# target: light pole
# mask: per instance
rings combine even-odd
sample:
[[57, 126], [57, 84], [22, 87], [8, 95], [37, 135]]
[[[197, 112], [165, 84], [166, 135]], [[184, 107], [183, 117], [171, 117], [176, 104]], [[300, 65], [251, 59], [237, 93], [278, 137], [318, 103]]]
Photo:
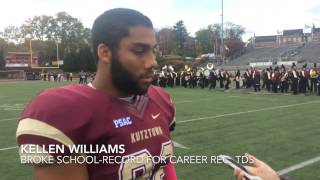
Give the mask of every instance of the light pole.
[[29, 33], [26, 37], [26, 39], [29, 39], [29, 45], [30, 49], [29, 47], [30, 55], [30, 68], [32, 68], [32, 62], [33, 58], [32, 51], [32, 37]]
[[56, 40], [56, 56], [57, 66], [59, 69], [59, 61], [60, 63], [59, 54], [59, 44], [61, 41], [58, 37]]
[[59, 44], [57, 40], [56, 42], [56, 51], [57, 61], [57, 65], [59, 69]]
[[195, 43], [195, 47], [194, 45], [195, 51], [195, 58], [197, 58], [197, 39], [195, 39], [194, 41]]
[[221, 47], [222, 45], [221, 49], [221, 53], [222, 63], [224, 63], [224, 41], [223, 26], [223, 0], [221, 0], [222, 5], [221, 8], [222, 6], [221, 12], [222, 10], [221, 19]]

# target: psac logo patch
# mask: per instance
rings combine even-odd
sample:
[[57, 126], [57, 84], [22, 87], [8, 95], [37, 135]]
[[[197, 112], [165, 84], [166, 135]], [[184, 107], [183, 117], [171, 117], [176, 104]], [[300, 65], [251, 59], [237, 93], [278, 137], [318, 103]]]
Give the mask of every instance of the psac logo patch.
[[113, 120], [113, 121], [115, 128], [120, 128], [126, 126], [132, 125], [132, 118], [128, 116], [129, 117], [124, 117], [117, 119]]

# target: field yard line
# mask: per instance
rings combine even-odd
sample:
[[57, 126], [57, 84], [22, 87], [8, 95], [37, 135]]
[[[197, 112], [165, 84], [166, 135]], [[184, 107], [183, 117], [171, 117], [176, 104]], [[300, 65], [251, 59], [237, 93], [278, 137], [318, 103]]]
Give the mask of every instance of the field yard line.
[[191, 100], [185, 100], [183, 101], [178, 101], [174, 103], [176, 104], [185, 103], [194, 102]]
[[181, 144], [176, 141], [171, 141], [173, 142], [173, 146], [176, 147], [184, 149], [190, 149], [190, 148], [185, 146]]
[[[201, 98], [194, 101], [192, 100], [188, 100], [178, 101], [174, 102], [174, 104], [190, 103], [193, 102], [200, 101], [204, 101], [213, 100], [211, 99], [205, 98]], [[231, 98], [236, 98], [234, 97], [238, 98], [242, 96], [240, 96], [225, 96]], [[211, 96], [209, 97], [214, 97], [215, 96]], [[206, 96], [208, 97], [210, 96]]]
[[288, 174], [289, 173], [296, 170], [303, 168], [307, 166], [315, 163], [319, 161], [320, 161], [320, 156], [313, 158], [303, 162], [296, 164], [284, 169], [277, 172], [280, 175]]
[[19, 108], [21, 109], [17, 108], [5, 108], [4, 111], [22, 111], [24, 109]]
[[259, 112], [261, 111], [272, 110], [284, 108], [293, 107], [303, 105], [315, 103], [320, 103], [320, 101], [311, 101], [307, 102], [301, 103], [286, 105], [278, 106], [266, 108], [263, 108], [254, 110], [244, 111], [232, 113], [218, 115], [214, 116], [210, 116], [198, 118], [192, 119], [181, 121], [177, 121], [176, 123], [178, 124], [190, 122], [203, 120], [208, 119], [213, 119], [217, 118], [230, 116], [243, 114]]
[[18, 118], [11, 118], [5, 119], [1, 119], [0, 122], [2, 122], [14, 120], [18, 120], [20, 118], [16, 117]]
[[18, 148], [18, 146], [12, 146], [14, 147], [1, 148], [0, 151], [8, 150]]

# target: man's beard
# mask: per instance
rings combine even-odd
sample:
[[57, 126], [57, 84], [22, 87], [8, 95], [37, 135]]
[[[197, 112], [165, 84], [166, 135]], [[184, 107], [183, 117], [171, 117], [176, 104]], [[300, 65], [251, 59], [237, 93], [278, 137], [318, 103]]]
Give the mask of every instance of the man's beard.
[[113, 57], [112, 61], [111, 66], [112, 79], [113, 83], [118, 90], [122, 93], [126, 94], [127, 95], [141, 95], [146, 93], [148, 89], [149, 85], [150, 84], [147, 84], [142, 87], [139, 86], [138, 82], [141, 77], [141, 76], [135, 78], [133, 74], [128, 71], [128, 70], [124, 68], [120, 61], [118, 57]]

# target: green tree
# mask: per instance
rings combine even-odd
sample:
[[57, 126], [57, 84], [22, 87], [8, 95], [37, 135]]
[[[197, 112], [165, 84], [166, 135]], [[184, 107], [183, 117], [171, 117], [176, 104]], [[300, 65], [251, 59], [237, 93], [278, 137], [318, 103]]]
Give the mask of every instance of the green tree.
[[199, 52], [203, 53], [207, 53], [214, 52], [214, 40], [212, 31], [208, 28], [204, 28], [196, 32], [196, 38], [197, 44], [201, 44], [199, 51]]
[[195, 42], [196, 44], [195, 38], [191, 37], [192, 36], [187, 36], [186, 41], [184, 44], [184, 56], [189, 57], [196, 57], [196, 46]]
[[80, 69], [78, 70], [82, 70], [92, 72], [96, 71], [96, 65], [94, 57], [92, 52], [89, 46], [83, 46], [80, 50], [78, 54], [78, 61], [80, 66], [79, 67]]
[[31, 35], [33, 39], [42, 40], [42, 41], [47, 40], [53, 40], [54, 36], [54, 27], [56, 27], [56, 22], [54, 18], [55, 17], [43, 15], [41, 16], [35, 16], [31, 19], [26, 20], [24, 24], [20, 27], [21, 29], [22, 34], [26, 36], [28, 34], [30, 34]]
[[56, 24], [54, 28], [55, 33], [55, 38], [56, 40], [61, 42], [61, 46], [63, 51], [60, 53], [64, 54], [64, 51], [70, 52], [73, 50], [77, 50], [83, 45], [88, 43], [89, 36], [87, 32], [91, 32], [88, 29], [84, 28], [83, 24], [76, 18], [73, 17], [65, 12], [59, 12], [57, 15], [56, 19]]
[[188, 33], [183, 21], [181, 20], [174, 25], [173, 29], [174, 33], [174, 37], [175, 43], [176, 53], [181, 56], [185, 56], [185, 52], [184, 47], [185, 49], [185, 43], [187, 39], [188, 35]]
[[225, 38], [228, 39], [237, 39], [241, 40], [242, 39], [241, 37], [245, 32], [245, 28], [240, 25], [237, 25], [231, 22], [226, 22], [225, 26], [224, 35], [225, 33]]
[[62, 67], [63, 70], [67, 72], [75, 72], [79, 70], [80, 68], [79, 69], [79, 64], [77, 62], [77, 53], [74, 51], [66, 53], [64, 60], [64, 65]]
[[[79, 19], [73, 17], [65, 12], [58, 12], [55, 17], [43, 15], [41, 16], [36, 16], [31, 19], [28, 19], [21, 27], [21, 31], [24, 36], [31, 34], [33, 40], [48, 41], [50, 43], [46, 47], [46, 49], [49, 45], [52, 49], [56, 49], [51, 46], [52, 42], [56, 43], [57, 41], [59, 44], [59, 53], [61, 58], [65, 60], [64, 56], [65, 52], [69, 53], [73, 51], [78, 51], [80, 47], [86, 44], [89, 44], [90, 40], [90, 29], [86, 28], [82, 24]], [[44, 54], [53, 54], [48, 52], [47, 52]]]
[[47, 40], [48, 41], [34, 40], [32, 42], [33, 49], [38, 53], [39, 59], [39, 65], [41, 66], [52, 65], [52, 62], [57, 60], [57, 51], [56, 42]]
[[2, 38], [7, 42], [13, 42], [19, 44], [23, 42], [24, 41], [24, 37], [19, 27], [13, 26], [9, 26], [5, 27], [3, 32], [0, 33], [1, 38]]
[[63, 70], [69, 72], [78, 72], [82, 70], [92, 72], [96, 71], [96, 63], [93, 54], [90, 47], [88, 46], [83, 46], [81, 47], [80, 47], [79, 51], [74, 51], [67, 53], [65, 58], [64, 61]]
[[200, 30], [196, 32], [197, 47], [199, 48], [198, 51], [203, 54], [210, 53], [214, 52], [212, 53], [218, 54], [221, 40], [221, 26], [218, 24], [212, 24], [214, 25], [209, 25], [208, 27], [200, 29]]
[[226, 49], [226, 57], [229, 57], [229, 59], [233, 59], [241, 55], [244, 51], [244, 43], [239, 39], [234, 38], [232, 39], [226, 39], [225, 43]]
[[[213, 24], [196, 32], [196, 39], [201, 53], [210, 53], [214, 52], [216, 54], [220, 54], [221, 42], [221, 28], [220, 24]], [[242, 26], [234, 24], [230, 22], [227, 22], [225, 26], [224, 33], [225, 47], [226, 45], [227, 49], [226, 56], [233, 57], [240, 53], [242, 48], [243, 48], [243, 44], [241, 38], [242, 35], [244, 34], [245, 30]]]
[[169, 28], [162, 28], [162, 29], [157, 32], [156, 31], [156, 36], [159, 47], [160, 55], [168, 55], [173, 53], [174, 51], [174, 42], [175, 44], [173, 37], [174, 37], [174, 33], [173, 29]]
[[5, 62], [3, 49], [0, 49], [0, 70], [6, 69], [5, 68]]

